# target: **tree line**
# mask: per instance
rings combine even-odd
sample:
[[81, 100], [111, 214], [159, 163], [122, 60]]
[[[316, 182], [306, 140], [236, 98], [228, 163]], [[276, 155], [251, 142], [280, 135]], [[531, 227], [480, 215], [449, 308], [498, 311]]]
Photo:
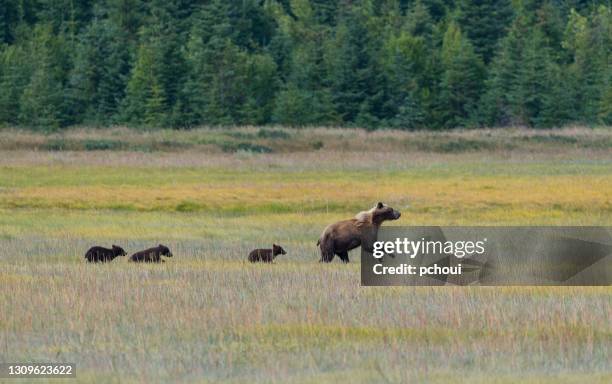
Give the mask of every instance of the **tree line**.
[[393, 127], [403, 129], [439, 129], [459, 127], [520, 125], [550, 127], [572, 124], [612, 124], [612, 9], [609, 0], [151, 0], [0, 0], [0, 125], [50, 130], [78, 124], [189, 128], [200, 125], [257, 125]]

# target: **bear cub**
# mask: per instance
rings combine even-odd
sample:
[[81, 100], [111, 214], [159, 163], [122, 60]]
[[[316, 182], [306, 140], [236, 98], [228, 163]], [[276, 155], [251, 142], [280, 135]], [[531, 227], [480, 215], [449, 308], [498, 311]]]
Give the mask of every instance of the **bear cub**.
[[274, 244], [273, 245], [272, 249], [253, 249], [248, 256], [248, 261], [253, 263], [257, 262], [272, 263], [276, 256], [281, 254], [285, 256], [286, 252], [281, 246]]
[[128, 254], [120, 247], [113, 244], [111, 249], [110, 249], [99, 246], [95, 246], [90, 248], [86, 253], [84, 257], [89, 262], [97, 263], [98, 262], [110, 262], [115, 258], [119, 256], [125, 256]]
[[159, 263], [165, 261], [161, 259], [161, 256], [172, 257], [173, 255], [167, 246], [160, 244], [156, 247], [151, 248], [135, 253], [131, 256], [129, 261], [134, 262]]

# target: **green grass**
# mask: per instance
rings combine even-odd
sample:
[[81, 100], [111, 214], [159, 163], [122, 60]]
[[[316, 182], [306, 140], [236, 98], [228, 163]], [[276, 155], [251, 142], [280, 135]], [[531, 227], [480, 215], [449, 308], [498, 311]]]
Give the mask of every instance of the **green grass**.
[[[398, 225], [522, 225], [612, 225], [612, 154], [607, 146], [587, 147], [585, 141], [610, 140], [610, 131], [561, 131], [560, 138], [548, 133], [505, 133], [477, 132], [431, 134], [389, 132], [374, 134], [366, 145], [340, 130], [318, 130], [310, 136], [303, 131], [243, 128], [230, 131], [160, 132], [67, 132], [65, 139], [145, 145], [155, 142], [222, 140], [257, 143], [275, 148], [274, 153], [223, 152], [217, 147], [195, 144], [186, 152], [165, 147], [143, 151], [132, 149], [31, 151], [26, 144], [46, 142], [50, 137], [0, 134], [0, 214], [0, 361], [64, 361], [77, 363], [77, 382], [126, 382], [329, 383], [342, 382], [507, 383], [603, 383], [612, 380], [611, 288], [607, 287], [360, 287], [358, 252], [351, 253], [352, 264], [320, 265], [315, 242], [325, 224], [351, 216], [380, 199], [403, 211]], [[89, 246], [119, 244], [130, 252], [161, 243], [169, 245], [175, 256], [162, 265], [132, 265], [123, 257], [107, 265], [86, 265], [82, 256]], [[270, 246], [278, 242], [289, 252], [272, 265], [251, 265], [244, 260], [252, 248]], [[440, 152], [432, 146], [404, 145], [411, 140], [439, 145], [460, 142], [460, 148]], [[495, 144], [495, 148], [468, 143], [481, 140]], [[309, 142], [324, 141], [324, 147], [313, 150]], [[298, 149], [283, 153], [282, 143]], [[338, 150], [347, 141], [348, 150]]]

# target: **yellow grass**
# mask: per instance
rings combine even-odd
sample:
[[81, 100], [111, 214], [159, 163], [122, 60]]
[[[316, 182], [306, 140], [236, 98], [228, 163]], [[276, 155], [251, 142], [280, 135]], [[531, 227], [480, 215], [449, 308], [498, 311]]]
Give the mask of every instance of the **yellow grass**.
[[[385, 200], [401, 208], [409, 205], [416, 211], [458, 209], [464, 207], [483, 210], [501, 205], [516, 209], [562, 208], [566, 210], [601, 210], [612, 212], [612, 177], [608, 175], [579, 175], [496, 177], [481, 177], [451, 176], [443, 178], [412, 177], [409, 173], [376, 176], [355, 174], [353, 178], [336, 180], [335, 176], [323, 173], [308, 175], [309, 180], [292, 180], [267, 180], [268, 172], [260, 172], [256, 181], [241, 181], [239, 174], [232, 180], [210, 183], [204, 177], [201, 183], [190, 182], [156, 186], [60, 186], [28, 187], [9, 189], [0, 195], [0, 206], [7, 208], [40, 208], [103, 209], [122, 208], [145, 211], [164, 210], [203, 210], [217, 212], [237, 210], [264, 210], [268, 207], [282, 207], [286, 210], [321, 210], [330, 205], [336, 207], [347, 205], [352, 208], [358, 202], [366, 204], [384, 196]], [[47, 172], [58, 175], [66, 170], [49, 168]]]

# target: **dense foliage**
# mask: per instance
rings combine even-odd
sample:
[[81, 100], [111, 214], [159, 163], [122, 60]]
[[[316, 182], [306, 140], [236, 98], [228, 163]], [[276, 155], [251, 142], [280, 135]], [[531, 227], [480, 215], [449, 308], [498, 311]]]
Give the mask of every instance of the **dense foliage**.
[[198, 125], [263, 124], [356, 126], [439, 129], [466, 126], [491, 126], [515, 124], [544, 127], [568, 124], [612, 124], [612, 9], [608, 0], [199, 0], [0, 0], [0, 124], [51, 129], [77, 124], [191, 127]]

